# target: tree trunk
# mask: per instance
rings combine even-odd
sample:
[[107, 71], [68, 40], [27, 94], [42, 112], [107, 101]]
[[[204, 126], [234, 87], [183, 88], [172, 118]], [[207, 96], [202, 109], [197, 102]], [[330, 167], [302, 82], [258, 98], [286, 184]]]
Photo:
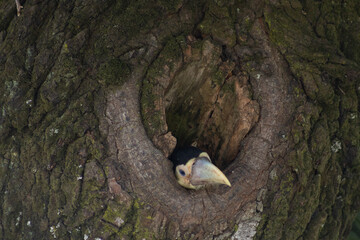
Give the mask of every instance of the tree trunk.
[[[297, 1], [211, 1], [160, 0], [154, 1], [74, 1], [19, 1], [24, 6], [18, 18], [14, 0], [2, 0], [0, 4], [0, 103], [1, 108], [0, 121], [0, 235], [2, 239], [291, 239], [345, 239], [350, 230], [352, 221], [360, 207], [360, 153], [359, 97], [360, 93], [360, 2], [353, 0], [339, 2], [307, 0]], [[168, 156], [176, 145], [195, 145], [208, 152], [214, 163], [222, 169], [232, 184], [232, 188], [215, 186], [196, 191], [186, 190], [177, 184]]]

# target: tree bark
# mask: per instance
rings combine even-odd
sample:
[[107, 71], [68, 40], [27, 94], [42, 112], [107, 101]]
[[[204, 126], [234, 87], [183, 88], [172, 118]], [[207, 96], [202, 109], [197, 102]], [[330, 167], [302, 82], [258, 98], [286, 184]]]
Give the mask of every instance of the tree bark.
[[[4, 239], [345, 239], [360, 205], [360, 154], [359, 96], [360, 92], [360, 2], [353, 0], [339, 2], [307, 0], [301, 1], [214, 1], [210, 0], [194, 1], [177, 0], [171, 1], [75, 1], [19, 1], [23, 8], [19, 17], [14, 0], [2, 0], [0, 4], [0, 192], [0, 237]], [[215, 164], [222, 169], [232, 184], [231, 188], [215, 186], [196, 191], [186, 190], [177, 184], [168, 156], [177, 145], [195, 145], [207, 151]]]

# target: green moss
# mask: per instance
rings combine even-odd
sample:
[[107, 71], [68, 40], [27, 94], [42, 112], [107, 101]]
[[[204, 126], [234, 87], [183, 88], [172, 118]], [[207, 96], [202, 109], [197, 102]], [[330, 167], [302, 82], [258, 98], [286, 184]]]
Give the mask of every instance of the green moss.
[[[265, 20], [268, 26], [270, 31], [269, 34], [271, 39], [275, 44], [279, 46], [281, 51], [284, 52], [284, 48], [286, 47], [284, 36], [285, 36], [281, 31], [281, 30], [283, 26], [279, 23], [286, 24], [284, 21], [288, 22], [288, 19], [284, 19], [283, 15], [278, 11], [268, 12], [267, 10], [265, 13], [264, 11]], [[281, 27], [278, 27], [278, 23], [281, 26]]]
[[123, 4], [117, 4], [118, 7], [113, 9], [115, 18], [114, 22], [121, 24], [119, 30], [120, 32], [130, 38], [136, 35], [140, 32], [143, 32], [147, 30], [152, 28], [157, 22], [157, 21], [161, 16], [163, 12], [161, 8], [157, 5], [155, 1], [150, 1], [140, 0], [138, 1], [130, 1], [128, 5], [124, 8]]
[[289, 223], [296, 222], [296, 224], [286, 224], [288, 231], [284, 231], [284, 239], [297, 239], [301, 236], [310, 220], [319, 203], [321, 176], [317, 173], [309, 183], [304, 190], [299, 192], [292, 202], [291, 205], [287, 222]]
[[[127, 58], [132, 58], [130, 53], [133, 51], [138, 51], [142, 52], [137, 44], [125, 44], [126, 40], [130, 43], [131, 39], [136, 39], [134, 43], [140, 39], [147, 38], [150, 29], [155, 28], [160, 22], [159, 20], [164, 16], [162, 15], [169, 11], [164, 10], [164, 6], [156, 0], [147, 1], [143, 0], [138, 0], [134, 1], [119, 1], [111, 2], [111, 6], [104, 10], [104, 18], [99, 19], [99, 23], [93, 28], [95, 28], [92, 47], [88, 53], [90, 58], [96, 57], [95, 62], [102, 64], [120, 58], [130, 60]], [[127, 74], [127, 63], [121, 63], [117, 62], [115, 65], [121, 64], [122, 69], [126, 71], [121, 73], [122, 76]], [[156, 36], [161, 41], [163, 40], [164, 36]], [[153, 45], [157, 43], [149, 43]], [[140, 60], [141, 56], [138, 57]]]
[[225, 93], [226, 94], [233, 94], [235, 93], [235, 89], [234, 82], [229, 82], [231, 83], [225, 82], [226, 83], [222, 86], [221, 91]]
[[[279, 190], [275, 188], [269, 194], [273, 196], [272, 211], [276, 204], [282, 203], [285, 209], [283, 214], [287, 218], [286, 222], [282, 222], [281, 213], [278, 209], [264, 216], [258, 235], [268, 239], [322, 239], [332, 235], [334, 239], [339, 239], [345, 227], [340, 225], [347, 221], [350, 207], [345, 210], [345, 198], [354, 199], [353, 190], [346, 191], [341, 185], [354, 188], [358, 187], [358, 182], [347, 181], [344, 159], [350, 159], [355, 162], [359, 161], [354, 156], [354, 146], [359, 144], [359, 132], [357, 120], [349, 118], [358, 105], [355, 85], [345, 84], [353, 82], [346, 78], [347, 68], [354, 65], [344, 58], [338, 57], [341, 38], [351, 39], [347, 35], [341, 36], [339, 29], [347, 25], [339, 22], [341, 7], [333, 2], [312, 2], [303, 3], [303, 9], [282, 4], [280, 8], [270, 5], [265, 12], [265, 20], [269, 28], [269, 33], [272, 43], [280, 50], [287, 61], [294, 76], [302, 83], [303, 89], [294, 89], [294, 93], [300, 100], [305, 92], [307, 98], [306, 103], [298, 102], [299, 106], [292, 128], [292, 137], [295, 144], [294, 149], [287, 157], [286, 162], [296, 174], [299, 184], [292, 186], [293, 190], [278, 195]], [[340, 152], [336, 153], [331, 151], [331, 141], [334, 136], [341, 137], [344, 154]], [[305, 9], [308, 14], [307, 21], [303, 21], [304, 17], [299, 15]], [[275, 225], [277, 229], [283, 229], [282, 236], [272, 230]], [[281, 181], [279, 189], [284, 187]], [[316, 29], [317, 37], [312, 29]], [[296, 36], [302, 36], [301, 41]], [[344, 137], [348, 145], [344, 144]]]
[[110, 201], [104, 214], [102, 218], [105, 222], [105, 227], [102, 229], [107, 232], [107, 235], [112, 235], [117, 236], [122, 238], [141, 239], [159, 239], [159, 233], [157, 232], [155, 233], [148, 228], [147, 223], [148, 223], [154, 220], [149, 215], [149, 211], [144, 208], [144, 204], [137, 199], [133, 200], [131, 205], [127, 206], [114, 202]]
[[312, 100], [316, 100], [319, 90], [315, 80], [314, 81], [314, 76], [310, 73], [304, 71], [304, 72], [301, 73], [302, 79], [302, 83], [303, 81], [305, 91], [308, 97], [309, 96]]
[[184, 36], [178, 36], [177, 38], [173, 37], [169, 39], [166, 40], [166, 43], [159, 56], [152, 64], [148, 71], [147, 76], [149, 78], [154, 78], [159, 77], [166, 72], [165, 67], [169, 67], [171, 73], [174, 69], [174, 64], [178, 63], [178, 59], [182, 58], [182, 48], [185, 48], [185, 45], [186, 41]]
[[151, 139], [155, 135], [165, 130], [161, 128], [163, 126], [165, 120], [161, 110], [156, 105], [160, 100], [163, 96], [165, 88], [159, 83], [159, 79], [163, 77], [171, 77], [169, 76], [175, 69], [175, 65], [178, 65], [182, 58], [182, 52], [180, 46], [184, 43], [184, 38], [180, 36], [181, 37], [173, 38], [169, 39], [158, 57], [152, 64], [148, 70], [146, 77], [142, 83], [141, 94], [141, 110], [143, 122], [148, 135]]
[[311, 144], [311, 149], [310, 149], [316, 162], [315, 163], [316, 167], [315, 168], [321, 173], [323, 172], [331, 155], [330, 148], [330, 141], [329, 130], [327, 126], [326, 121], [320, 121], [315, 125], [313, 130], [312, 132], [310, 144]]
[[232, 47], [236, 44], [236, 37], [234, 29], [234, 24], [232, 19], [229, 13], [228, 7], [224, 6], [224, 7], [220, 6], [213, 1], [209, 1], [208, 10], [205, 14], [205, 16], [203, 20], [197, 27], [203, 35], [210, 35], [223, 44]]
[[104, 214], [101, 218], [110, 223], [111, 223], [120, 227], [121, 226], [124, 224], [126, 224], [128, 211], [132, 210], [130, 208], [121, 204], [119, 204], [113, 201], [110, 201], [108, 204]]
[[[318, 206], [320, 191], [320, 185], [321, 179], [319, 175], [315, 176], [306, 186], [305, 191], [300, 191], [297, 195], [294, 186], [294, 180], [293, 175], [290, 173], [283, 177], [281, 183], [280, 183], [278, 192], [274, 194], [274, 199], [271, 203], [272, 212], [271, 216], [265, 213], [258, 228], [258, 232], [262, 232], [262, 239], [297, 239], [303, 232], [316, 207]], [[284, 224], [287, 225], [286, 230], [279, 234], [279, 229], [283, 229]], [[296, 194], [296, 196], [293, 201], [289, 204], [290, 200]]]
[[343, 111], [350, 111], [355, 112], [357, 111], [358, 101], [357, 102], [356, 87], [355, 85], [352, 89], [346, 89], [346, 95], [343, 95], [341, 99], [341, 106]]
[[289, 164], [294, 170], [297, 174], [301, 185], [304, 186], [307, 184], [309, 175], [313, 169], [313, 161], [312, 156], [308, 153], [309, 149], [308, 149], [306, 144], [302, 143], [301, 146], [297, 147], [297, 150], [290, 153], [289, 160]]
[[179, 7], [183, 4], [183, 1], [181, 0], [158, 0], [158, 2], [159, 2], [161, 6], [165, 7], [166, 10], [175, 11], [177, 11]]
[[[287, 218], [289, 209], [289, 198], [291, 198], [290, 194], [294, 192], [293, 185], [294, 180], [293, 175], [290, 173], [280, 179], [282, 179], [280, 183], [279, 188], [273, 196], [273, 200], [267, 208], [273, 210], [272, 217], [270, 218], [266, 215], [266, 211], [263, 215], [263, 218], [260, 224], [265, 228], [261, 231], [263, 235], [262, 239], [280, 239], [281, 235], [279, 232]], [[274, 179], [273, 181], [275, 182], [278, 180]]]
[[315, 213], [310, 222], [308, 225], [309, 226], [306, 230], [305, 234], [304, 235], [304, 239], [319, 239], [319, 235], [323, 225], [325, 224], [326, 219], [328, 215], [325, 211], [320, 211]]
[[156, 239], [155, 236], [155, 234], [147, 228], [143, 226], [142, 218], [138, 218], [135, 224], [133, 233], [134, 239], [138, 240], [147, 239]]
[[50, 177], [50, 195], [48, 207], [48, 216], [49, 220], [51, 223], [55, 223], [56, 221], [62, 213], [62, 209], [63, 207], [66, 203], [66, 198], [61, 188], [61, 179], [60, 181], [61, 172], [60, 168], [55, 168], [52, 175]]
[[235, 224], [234, 227], [234, 231], [232, 232], [237, 232], [238, 228], [238, 224]]
[[68, 151], [66, 155], [66, 160], [64, 168], [64, 172], [61, 179], [62, 185], [62, 190], [65, 195], [67, 204], [65, 207], [65, 215], [72, 216], [72, 211], [74, 211], [74, 206], [76, 206], [80, 191], [81, 183], [78, 178], [82, 178], [84, 169], [83, 167], [78, 167], [81, 165], [76, 157], [78, 155], [77, 151], [79, 147], [85, 144], [85, 139], [81, 138], [76, 141], [68, 147]]
[[[78, 88], [85, 73], [81, 71], [79, 60], [73, 57], [71, 53], [68, 52], [67, 45], [68, 44], [64, 43], [60, 54], [54, 67], [53, 67], [51, 72], [47, 75], [46, 79], [39, 90], [39, 97], [37, 100], [37, 105], [35, 110], [31, 113], [29, 121], [29, 125], [34, 125], [46, 116], [46, 120], [51, 120], [57, 117], [58, 112], [64, 111], [67, 106], [67, 102], [69, 98]], [[56, 108], [57, 111], [52, 111]], [[52, 112], [48, 114], [48, 112]]]
[[111, 60], [107, 62], [100, 65], [97, 76], [99, 82], [108, 85], [113, 85], [120, 86], [126, 81], [129, 76], [131, 71], [129, 66], [125, 63], [121, 61], [118, 59], [111, 59]]
[[212, 73], [212, 78], [211, 78], [213, 82], [214, 83], [219, 86], [222, 86], [228, 73], [227, 71], [224, 71], [224, 69], [217, 69], [215, 73], [213, 75]]
[[340, 101], [339, 97], [336, 95], [334, 95], [334, 100], [333, 98], [332, 104], [324, 105], [323, 109], [329, 121], [337, 121], [339, 119], [340, 115], [339, 107]]

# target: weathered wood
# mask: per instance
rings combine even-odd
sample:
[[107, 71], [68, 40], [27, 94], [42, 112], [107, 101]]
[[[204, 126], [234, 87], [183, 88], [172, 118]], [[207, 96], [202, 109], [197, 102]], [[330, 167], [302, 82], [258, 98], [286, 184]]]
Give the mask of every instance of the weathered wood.
[[[352, 220], [360, 207], [359, 196], [360, 132], [359, 116], [360, 74], [359, 4], [356, 0], [337, 3], [330, 1], [204, 1], [19, 1], [23, 8], [19, 17], [13, 0], [0, 1], [0, 192], [0, 239], [234, 239], [342, 239], [349, 233]], [[176, 182], [168, 156], [177, 143], [194, 144], [208, 151], [212, 159], [224, 172], [232, 184], [231, 188], [219, 186], [193, 191], [182, 188]]]

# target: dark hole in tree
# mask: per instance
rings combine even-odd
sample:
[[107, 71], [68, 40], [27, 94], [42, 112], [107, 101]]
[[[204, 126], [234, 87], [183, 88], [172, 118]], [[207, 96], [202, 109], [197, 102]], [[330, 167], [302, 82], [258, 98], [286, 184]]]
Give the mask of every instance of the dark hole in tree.
[[166, 111], [166, 120], [168, 129], [177, 140], [177, 147], [181, 147], [193, 145], [207, 152], [210, 156], [213, 162], [221, 169], [226, 168], [236, 157], [239, 151], [241, 141], [250, 130], [258, 119], [259, 109], [258, 105], [256, 101], [251, 100], [250, 89], [248, 83], [248, 76], [243, 74], [233, 75], [236, 64], [223, 57], [224, 48], [214, 45], [208, 41], [201, 41], [201, 56], [194, 61], [184, 66], [171, 80], [169, 85], [164, 94]]
[[[241, 141], [255, 124], [258, 119], [259, 111], [258, 103], [251, 99], [251, 89], [248, 83], [249, 75], [244, 71], [234, 71], [239, 68], [239, 64], [223, 56], [225, 48], [214, 43], [209, 39], [203, 40], [195, 39], [192, 35], [186, 38], [176, 39], [170, 42], [159, 56], [159, 60], [155, 61], [143, 83], [141, 99], [141, 108], [144, 125], [155, 146], [162, 150], [167, 157], [173, 149], [175, 143], [173, 136], [177, 139], [177, 147], [194, 145], [208, 153], [215, 164], [221, 169], [226, 168], [236, 157], [239, 151]], [[169, 55], [169, 52], [177, 52], [177, 55]]]

